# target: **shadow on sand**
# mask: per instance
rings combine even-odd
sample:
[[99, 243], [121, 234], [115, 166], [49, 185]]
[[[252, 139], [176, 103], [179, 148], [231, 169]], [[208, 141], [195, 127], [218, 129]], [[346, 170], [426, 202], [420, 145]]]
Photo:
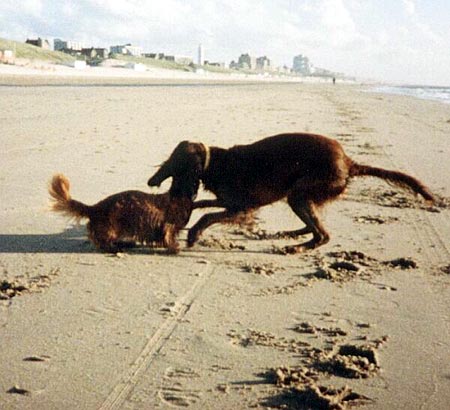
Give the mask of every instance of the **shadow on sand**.
[[82, 226], [74, 226], [60, 233], [52, 234], [0, 234], [0, 253], [92, 253], [96, 252], [95, 248], [88, 240], [86, 234], [86, 227]]
[[[86, 228], [84, 225], [78, 225], [69, 228], [60, 233], [50, 234], [0, 234], [0, 254], [5, 253], [24, 253], [77, 253], [84, 254], [101, 252], [88, 240]], [[136, 254], [165, 254], [168, 252], [163, 248], [150, 248], [144, 245], [131, 246], [131, 245], [124, 247], [124, 252]], [[201, 248], [202, 253], [266, 253], [263, 251], [257, 251], [242, 249], [215, 249]], [[185, 247], [186, 239], [179, 239], [182, 246], [182, 253], [198, 252], [200, 249], [189, 249]]]

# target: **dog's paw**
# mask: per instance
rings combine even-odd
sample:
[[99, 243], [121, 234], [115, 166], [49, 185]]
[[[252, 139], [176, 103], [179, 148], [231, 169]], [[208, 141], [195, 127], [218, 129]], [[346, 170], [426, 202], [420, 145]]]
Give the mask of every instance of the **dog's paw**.
[[199, 237], [200, 236], [198, 232], [196, 231], [189, 230], [187, 240], [187, 247], [193, 247], [194, 245], [197, 241]]
[[177, 244], [177, 246], [168, 247], [167, 250], [167, 254], [170, 255], [175, 255], [179, 253], [180, 253], [180, 248]]
[[298, 246], [293, 245], [291, 246], [286, 246], [282, 248], [281, 249], [283, 253], [283, 254], [288, 255], [296, 254], [302, 252], [302, 247], [297, 245]]
[[273, 245], [270, 251], [272, 254], [281, 255], [286, 255], [295, 253], [292, 250], [293, 247], [291, 246], [286, 246], [282, 247], [274, 245]]
[[298, 245], [294, 245], [281, 247], [275, 247], [275, 245], [272, 249], [272, 253], [276, 254], [285, 255], [291, 255], [303, 253], [313, 249], [317, 247], [317, 244], [312, 242], [306, 242], [308, 243]]

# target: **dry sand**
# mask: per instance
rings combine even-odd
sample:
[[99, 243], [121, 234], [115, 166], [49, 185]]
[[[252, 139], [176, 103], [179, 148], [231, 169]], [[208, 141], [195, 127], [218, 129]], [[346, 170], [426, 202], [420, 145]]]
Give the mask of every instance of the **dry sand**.
[[[449, 157], [450, 105], [395, 96], [367, 93], [359, 86], [269, 83], [249, 84], [158, 82], [141, 79], [93, 80], [14, 76], [15, 86], [0, 86], [0, 134], [2, 150], [0, 228], [0, 409], [158, 409], [185, 407], [200, 409], [285, 408], [289, 409], [344, 408], [354, 405], [372, 409], [448, 409], [450, 401], [450, 275], [450, 223], [448, 206], [450, 165]], [[46, 184], [54, 172], [63, 172], [71, 179], [73, 196], [90, 204], [112, 193], [128, 189], [147, 190], [146, 181], [179, 141], [189, 139], [226, 147], [287, 131], [311, 131], [338, 138], [354, 160], [404, 171], [423, 179], [442, 199], [442, 204], [427, 211], [420, 200], [372, 178], [354, 180], [346, 197], [326, 207], [324, 218], [333, 238], [326, 246], [304, 255], [288, 256], [277, 254], [278, 248], [293, 241], [272, 236], [277, 230], [301, 227], [297, 219], [283, 202], [260, 210], [258, 225], [252, 230], [220, 225], [207, 230], [200, 243], [176, 256], [166, 256], [163, 251], [140, 249], [113, 256], [96, 252], [86, 238], [84, 225], [74, 226], [60, 216], [48, 212]], [[202, 214], [195, 210], [190, 225]], [[0, 83], [6, 84], [12, 78], [3, 76]]]

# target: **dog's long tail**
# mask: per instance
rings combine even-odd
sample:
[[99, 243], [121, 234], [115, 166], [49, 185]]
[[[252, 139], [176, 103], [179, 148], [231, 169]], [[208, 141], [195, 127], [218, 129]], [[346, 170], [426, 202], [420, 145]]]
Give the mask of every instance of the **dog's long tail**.
[[350, 176], [374, 176], [386, 180], [387, 182], [421, 195], [427, 202], [433, 203], [435, 199], [429, 188], [424, 185], [421, 181], [407, 174], [397, 171], [386, 170], [386, 169], [363, 165], [352, 162], [350, 169]]
[[52, 199], [52, 210], [58, 212], [62, 213], [77, 220], [83, 218], [89, 218], [91, 207], [80, 202], [72, 199], [70, 195], [70, 184], [68, 179], [63, 174], [54, 175], [49, 185], [49, 193]]

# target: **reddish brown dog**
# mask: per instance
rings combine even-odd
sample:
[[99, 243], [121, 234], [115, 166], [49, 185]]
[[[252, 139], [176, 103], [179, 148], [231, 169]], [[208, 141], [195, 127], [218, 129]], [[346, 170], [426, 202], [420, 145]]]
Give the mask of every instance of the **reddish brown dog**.
[[57, 212], [61, 212], [76, 219], [86, 218], [90, 220], [87, 226], [89, 239], [101, 250], [114, 253], [137, 242], [151, 246], [159, 246], [167, 248], [169, 253], [178, 253], [179, 247], [176, 237], [180, 230], [188, 223], [193, 207], [193, 197], [198, 189], [198, 185], [190, 185], [185, 180], [181, 180], [183, 189], [179, 189], [175, 182], [169, 192], [164, 194], [154, 195], [138, 191], [126, 191], [109, 196], [91, 207], [71, 198], [69, 181], [64, 175], [56, 175], [52, 178], [49, 188], [49, 193], [53, 200], [52, 209]]
[[312, 233], [312, 239], [304, 243], [284, 248], [286, 252], [293, 253], [315, 248], [328, 242], [330, 237], [319, 219], [319, 210], [326, 202], [334, 200], [344, 192], [351, 178], [358, 176], [375, 176], [421, 195], [426, 201], [433, 201], [433, 196], [428, 188], [418, 180], [404, 173], [358, 164], [346, 155], [342, 147], [337, 141], [320, 135], [295, 133], [272, 136], [248, 145], [238, 145], [228, 149], [213, 147], [207, 147], [203, 144], [184, 141], [177, 146], [169, 158], [149, 180], [147, 185], [158, 186], [167, 178], [173, 177], [173, 183], [178, 184], [180, 179], [202, 181], [206, 190], [216, 194], [217, 200], [199, 201], [194, 207], [206, 207], [210, 206], [223, 207], [224, 211], [204, 215], [190, 230], [188, 236], [188, 246], [192, 246], [206, 228], [215, 223], [232, 220], [237, 214], [263, 206], [285, 198], [292, 209], [306, 226], [301, 229], [288, 232], [291, 237]]

